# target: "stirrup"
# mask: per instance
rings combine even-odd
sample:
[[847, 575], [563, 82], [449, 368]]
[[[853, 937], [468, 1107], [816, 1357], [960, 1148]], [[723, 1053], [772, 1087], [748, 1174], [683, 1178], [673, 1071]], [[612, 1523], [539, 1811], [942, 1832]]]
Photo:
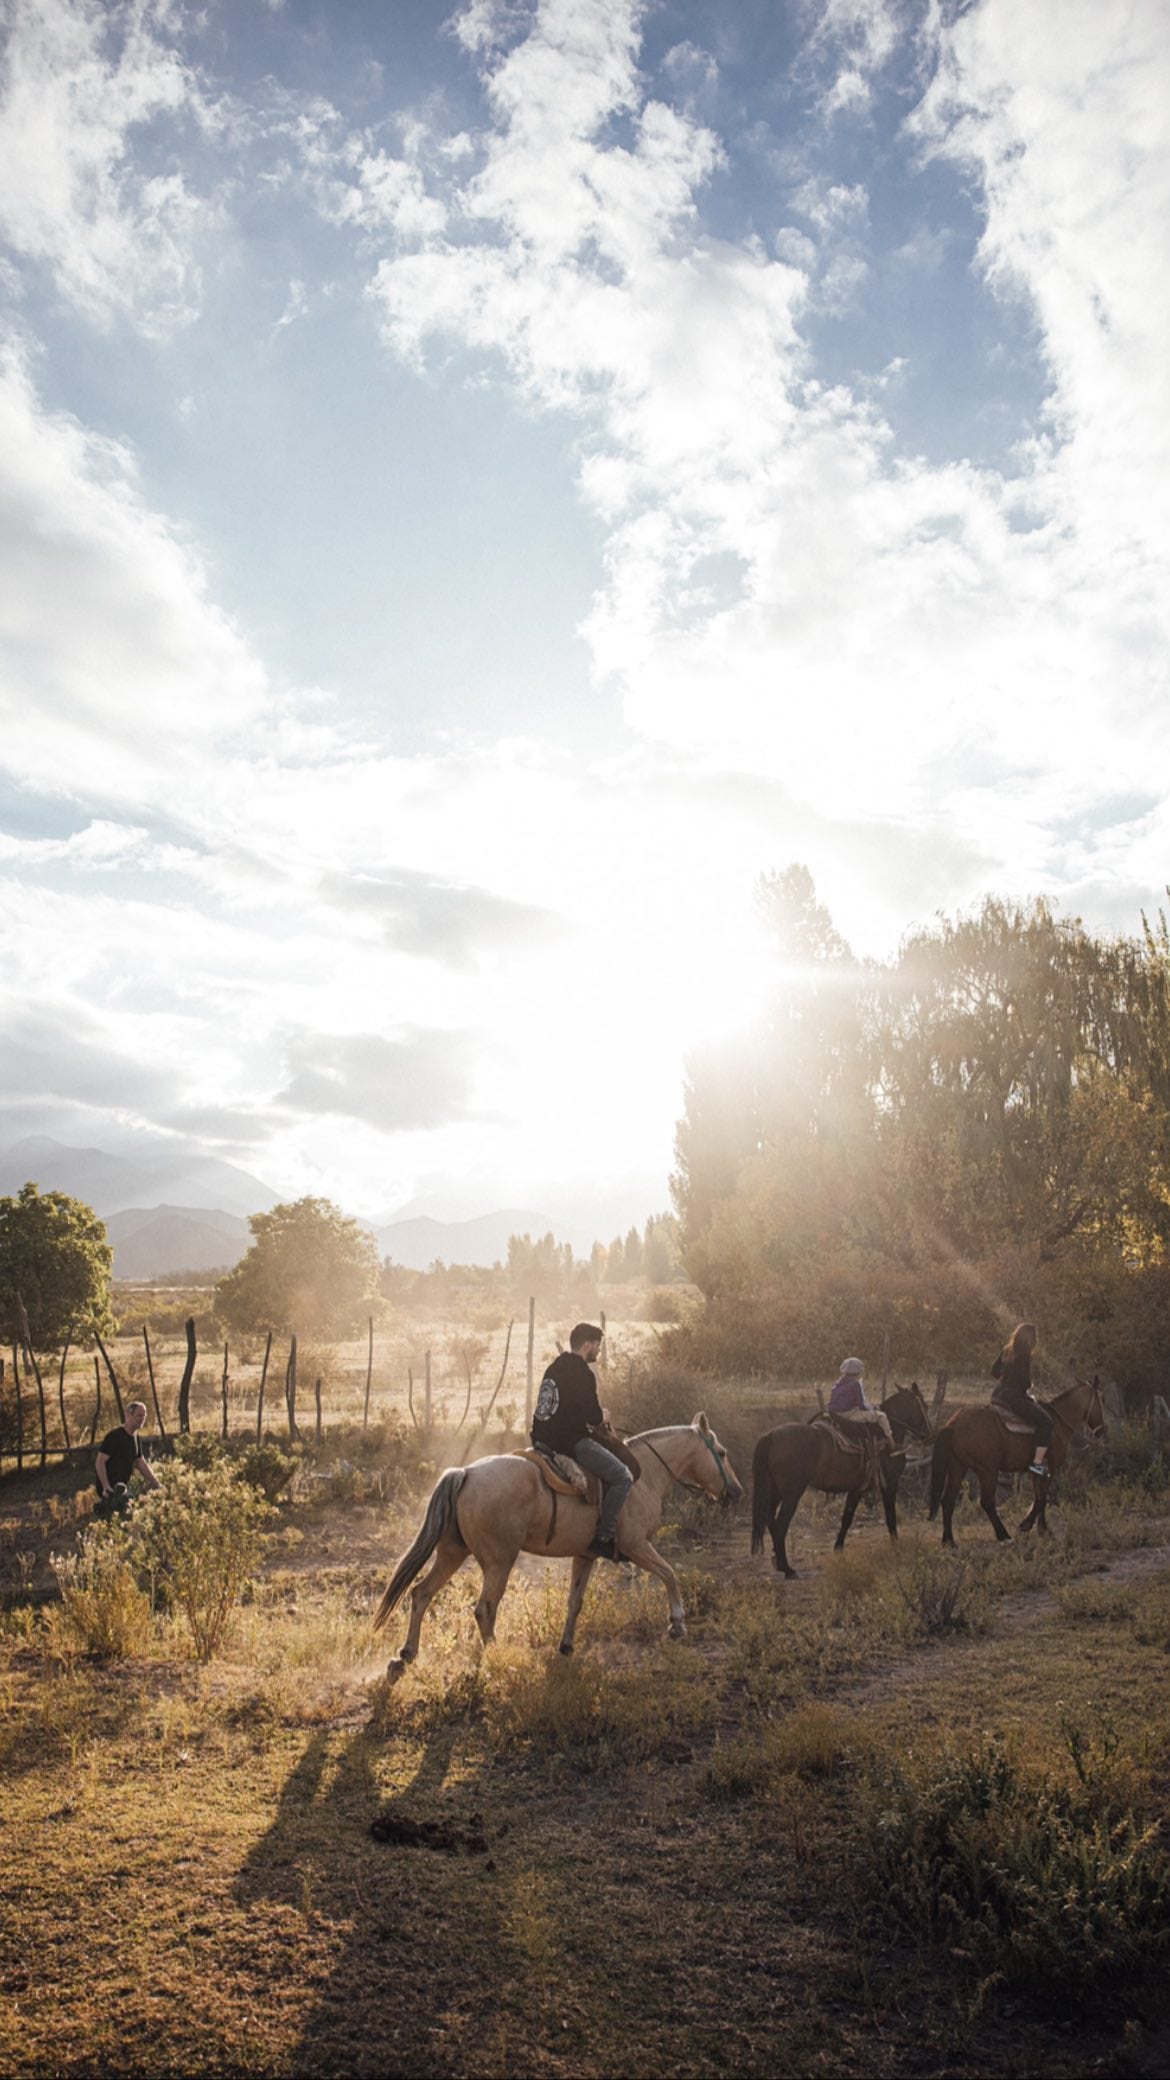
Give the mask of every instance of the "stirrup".
[[1033, 1461], [1028, 1468], [1029, 1473], [1040, 1478], [1046, 1478], [1050, 1477], [1050, 1471], [1046, 1462], [1039, 1462]]

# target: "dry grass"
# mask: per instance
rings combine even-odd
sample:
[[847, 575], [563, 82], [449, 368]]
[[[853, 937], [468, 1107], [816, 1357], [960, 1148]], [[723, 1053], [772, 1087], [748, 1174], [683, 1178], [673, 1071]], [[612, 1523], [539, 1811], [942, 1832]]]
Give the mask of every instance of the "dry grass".
[[[1170, 1537], [1140, 1512], [1057, 1513], [1051, 1546], [997, 1549], [967, 1524], [957, 1557], [909, 1536], [895, 1553], [872, 1521], [830, 1559], [835, 1509], [810, 1510], [802, 1528], [802, 1581], [785, 1584], [747, 1559], [745, 1527], [702, 1518], [679, 1547], [691, 1637], [668, 1649], [661, 1586], [604, 1571], [591, 1588], [573, 1662], [557, 1657], [567, 1570], [541, 1564], [519, 1570], [501, 1611], [499, 1646], [481, 1654], [470, 1613], [478, 1584], [469, 1566], [433, 1608], [418, 1668], [391, 1691], [372, 1657], [368, 1617], [418, 1503], [401, 1495], [390, 1513], [318, 1500], [286, 1506], [267, 1572], [206, 1669], [192, 1665], [164, 1615], [145, 1625], [131, 1658], [111, 1667], [69, 1656], [42, 1615], [10, 1610], [0, 1633], [0, 1742], [8, 1852], [0, 1872], [0, 2069], [18, 2074], [102, 2068], [273, 2073], [898, 2075], [1157, 2070], [1156, 2001], [1136, 1989], [1130, 2040], [1107, 2001], [1072, 2033], [989, 1987], [978, 1998], [995, 2027], [973, 2032], [971, 1973], [944, 1945], [919, 1952], [881, 1910], [862, 1915], [875, 1783], [894, 1757], [927, 1777], [941, 1754], [999, 1732], [1027, 1773], [1055, 1767], [1070, 1788], [1105, 1770], [1121, 1804], [1164, 1799], [1168, 1758], [1161, 1735], [1170, 1578], [1096, 1573]], [[482, 1815], [485, 1855], [388, 1846], [367, 1832], [376, 1813], [444, 1822], [458, 1838]], [[939, 1628], [922, 1609], [957, 1581], [973, 1622]]]

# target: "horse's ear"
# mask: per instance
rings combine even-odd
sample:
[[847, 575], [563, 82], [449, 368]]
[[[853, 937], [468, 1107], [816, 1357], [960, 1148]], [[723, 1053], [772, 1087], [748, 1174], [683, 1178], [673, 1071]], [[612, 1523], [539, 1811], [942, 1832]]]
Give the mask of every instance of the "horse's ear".
[[921, 1390], [917, 1381], [913, 1381], [911, 1387], [912, 1393], [918, 1398], [920, 1402], [923, 1402], [923, 1396]]
[[710, 1428], [705, 1412], [698, 1411], [691, 1425], [703, 1435], [709, 1434]]

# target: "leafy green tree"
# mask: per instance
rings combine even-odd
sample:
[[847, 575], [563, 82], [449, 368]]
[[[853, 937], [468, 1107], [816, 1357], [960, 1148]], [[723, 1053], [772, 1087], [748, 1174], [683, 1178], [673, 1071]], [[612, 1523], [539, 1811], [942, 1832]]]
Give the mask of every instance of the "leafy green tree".
[[373, 1308], [379, 1292], [379, 1263], [375, 1239], [326, 1199], [306, 1197], [249, 1217], [254, 1242], [242, 1261], [215, 1286], [215, 1312], [222, 1323], [239, 1333], [292, 1332], [328, 1341], [355, 1333]]
[[0, 1330], [5, 1348], [22, 1338], [17, 1299], [18, 1293], [27, 1312], [33, 1349], [48, 1350], [70, 1340], [88, 1341], [95, 1330], [100, 1334], [112, 1333], [114, 1322], [110, 1304], [112, 1253], [103, 1223], [87, 1204], [58, 1191], [41, 1192], [35, 1183], [28, 1182], [15, 1197], [0, 1198]]

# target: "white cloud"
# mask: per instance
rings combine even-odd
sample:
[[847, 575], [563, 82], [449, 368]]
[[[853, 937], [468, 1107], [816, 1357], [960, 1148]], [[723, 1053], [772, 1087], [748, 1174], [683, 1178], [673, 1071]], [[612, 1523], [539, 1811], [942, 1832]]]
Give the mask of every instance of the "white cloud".
[[[587, 7], [546, 0], [510, 49], [476, 35], [493, 122], [480, 138], [480, 170], [444, 189], [448, 231], [383, 260], [373, 283], [395, 351], [418, 359], [435, 338], [498, 355], [529, 400], [583, 419], [581, 489], [608, 526], [604, 583], [584, 627], [599, 676], [621, 687], [629, 721], [649, 738], [704, 755], [748, 758], [806, 798], [870, 802], [909, 816], [934, 807], [940, 788], [975, 836], [986, 805], [963, 794], [961, 772], [973, 755], [1002, 784], [1022, 787], [1038, 821], [1132, 786], [1170, 746], [1158, 697], [1166, 469], [1150, 484], [1149, 456], [1163, 439], [1166, 316], [1152, 246], [1165, 219], [1166, 107], [1155, 86], [1155, 5], [1122, 10], [1067, 0], [1068, 55], [1050, 62], [1051, 29], [1032, 12], [989, 0], [940, 33], [937, 80], [921, 116], [935, 145], [979, 167], [989, 195], [984, 264], [1033, 285], [1055, 371], [1054, 407], [1015, 474], [900, 455], [872, 399], [813, 381], [801, 327], [809, 283], [801, 268], [704, 233], [697, 204], [721, 147], [701, 125], [650, 98], [637, 70], [638, 7], [613, 0]], [[842, 0], [823, 11], [821, 30], [872, 71], [890, 61], [899, 24], [895, 8]], [[822, 230], [836, 232], [861, 218], [865, 192], [847, 183], [819, 183], [803, 199]], [[1085, 61], [1104, 89], [1081, 165]], [[827, 288], [851, 294], [861, 262], [844, 253]], [[1012, 835], [1003, 831], [1004, 871], [1014, 872]], [[714, 565], [734, 582], [708, 583]]]
[[8, 575], [0, 605], [0, 758], [16, 779], [36, 789], [122, 802], [157, 801], [164, 786], [177, 792], [203, 777], [206, 752], [264, 713], [269, 697], [264, 671], [239, 633], [211, 600], [196, 556], [142, 499], [128, 451], [39, 406], [24, 359], [12, 349], [0, 357], [0, 548]]
[[116, 311], [132, 317], [148, 332], [161, 332], [191, 316], [200, 297], [200, 256], [219, 219], [216, 204], [196, 193], [165, 154], [154, 164], [133, 149], [152, 126], [175, 131], [215, 121], [211, 103], [174, 40], [180, 17], [170, 0], [1, 0], [0, 23], [8, 31], [0, 81], [0, 229], [17, 255], [48, 267], [62, 293], [92, 319], [105, 324]]

